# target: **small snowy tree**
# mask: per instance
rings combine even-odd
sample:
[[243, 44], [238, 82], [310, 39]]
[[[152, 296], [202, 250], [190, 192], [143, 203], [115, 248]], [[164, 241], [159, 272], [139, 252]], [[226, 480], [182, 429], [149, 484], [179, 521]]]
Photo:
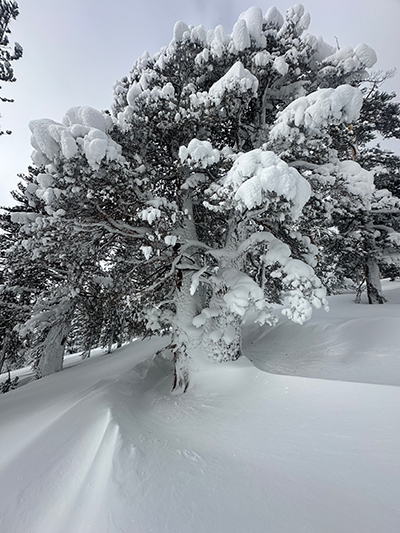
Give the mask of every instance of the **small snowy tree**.
[[[19, 10], [17, 2], [10, 0], [0, 0], [0, 81], [11, 82], [15, 82], [16, 80], [11, 63], [12, 61], [20, 59], [22, 57], [23, 49], [19, 43], [15, 43], [13, 48], [10, 47], [9, 39], [8, 36], [10, 33], [9, 25], [12, 19], [16, 19], [19, 13]], [[0, 97], [1, 102], [13, 102], [13, 100], [4, 97]], [[0, 130], [0, 135], [4, 133], [4, 132]], [[8, 129], [7, 134], [11, 133]]]
[[[26, 235], [20, 231], [21, 225], [13, 220], [14, 213], [27, 213], [32, 211], [29, 189], [35, 176], [24, 176], [25, 183], [20, 183], [17, 191], [11, 192], [17, 202], [17, 206], [4, 208], [5, 212], [0, 215], [0, 296], [1, 318], [0, 333], [1, 345], [0, 368], [4, 365], [8, 368], [16, 368], [27, 363], [27, 344], [18, 334], [19, 328], [28, 318], [37, 297], [47, 284], [47, 262], [32, 262], [31, 255], [24, 246]], [[37, 213], [41, 212], [38, 198], [36, 204]]]

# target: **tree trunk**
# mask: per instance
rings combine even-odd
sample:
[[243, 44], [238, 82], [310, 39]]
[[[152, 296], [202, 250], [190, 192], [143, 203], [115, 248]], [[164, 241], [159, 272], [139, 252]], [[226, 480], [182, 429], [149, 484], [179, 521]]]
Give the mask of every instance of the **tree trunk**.
[[59, 307], [55, 306], [53, 310], [54, 314], [54, 321], [49, 328], [45, 339], [40, 350], [40, 358], [36, 367], [36, 376], [40, 378], [58, 372], [62, 370], [66, 344], [72, 325], [72, 320], [74, 308], [74, 300], [68, 300], [61, 303]]
[[107, 354], [110, 354], [112, 351], [112, 347], [114, 342], [115, 330], [115, 318], [114, 313], [113, 311], [111, 318], [111, 326], [108, 341], [107, 350]]
[[[172, 390], [175, 393], [185, 393], [191, 384], [192, 375], [191, 368], [195, 365], [201, 343], [201, 332], [197, 328], [193, 326], [193, 319], [199, 312], [197, 296], [190, 293], [192, 281], [193, 272], [190, 268], [184, 269], [185, 266], [190, 267], [189, 262], [186, 266], [183, 260], [179, 265], [177, 285], [175, 296], [175, 307], [176, 311], [173, 323], [174, 368], [174, 380]], [[184, 242], [197, 240], [196, 230], [194, 220], [191, 200], [188, 195], [185, 201], [183, 207], [187, 214], [181, 228], [179, 228], [179, 233]]]
[[123, 334], [125, 322], [125, 314], [124, 316], [120, 322], [119, 325], [119, 332], [117, 342], [117, 349], [121, 348], [122, 347], [123, 339]]
[[380, 278], [380, 270], [376, 258], [377, 248], [375, 240], [374, 232], [371, 222], [367, 226], [368, 231], [365, 242], [366, 259], [365, 262], [365, 277], [368, 300], [369, 304], [382, 304], [386, 302], [386, 300], [383, 295]]
[[10, 336], [8, 332], [4, 337], [0, 354], [0, 373], [1, 375], [2, 371], [6, 358], [7, 352], [7, 347], [9, 340], [9, 338]]
[[41, 356], [36, 370], [37, 377], [43, 377], [62, 370], [63, 364], [63, 360], [67, 338], [71, 327], [70, 319], [69, 318], [62, 322], [58, 322], [50, 328], [45, 340]]
[[365, 268], [365, 272], [367, 292], [368, 300], [369, 304], [382, 304], [386, 302], [385, 296], [383, 296], [380, 278], [380, 273], [379, 266], [376, 261], [373, 257], [368, 257], [366, 261]]
[[[226, 303], [224, 297], [228, 289], [223, 286], [214, 287], [209, 307], [213, 309], [215, 308], [220, 310], [218, 316], [211, 318], [206, 328], [206, 332], [204, 342], [205, 347], [209, 353], [212, 360], [216, 362], [224, 362], [237, 360], [242, 354], [242, 317], [235, 313], [233, 313], [226, 307]], [[226, 239], [225, 248], [227, 252], [226, 256], [221, 256], [219, 263], [219, 270], [229, 269], [233, 269], [241, 271], [243, 267], [243, 256], [238, 255], [238, 246], [246, 239], [246, 233], [244, 225], [234, 218], [229, 223], [229, 228]]]
[[189, 374], [189, 366], [188, 364], [186, 346], [178, 342], [174, 349], [174, 378], [173, 385], [171, 391], [172, 392], [177, 394], [186, 392], [189, 386], [190, 381]]
[[90, 358], [91, 354], [92, 344], [92, 339], [93, 335], [91, 333], [89, 339], [86, 343], [83, 353], [81, 354], [81, 358], [84, 359]]
[[181, 286], [176, 295], [175, 306], [176, 304], [176, 313], [174, 321], [173, 343], [174, 349], [174, 381], [172, 389], [175, 393], [186, 392], [191, 382], [192, 374], [191, 369], [198, 364], [197, 358], [199, 357], [198, 349], [201, 347], [201, 332], [197, 328], [193, 326], [193, 320], [199, 311], [196, 298], [190, 294], [190, 290], [192, 279], [192, 271], [184, 272], [183, 273]]
[[110, 354], [112, 352], [113, 340], [113, 332], [114, 334], [113, 330], [109, 338], [108, 343], [107, 350], [107, 354]]
[[212, 296], [209, 306], [213, 309], [215, 308], [220, 309], [218, 316], [211, 318], [205, 328], [204, 340], [203, 344], [211, 359], [216, 362], [224, 362], [237, 360], [242, 355], [242, 331], [241, 327], [242, 319], [239, 315], [232, 313], [225, 305], [223, 297], [227, 290], [219, 288], [219, 290], [215, 290]]

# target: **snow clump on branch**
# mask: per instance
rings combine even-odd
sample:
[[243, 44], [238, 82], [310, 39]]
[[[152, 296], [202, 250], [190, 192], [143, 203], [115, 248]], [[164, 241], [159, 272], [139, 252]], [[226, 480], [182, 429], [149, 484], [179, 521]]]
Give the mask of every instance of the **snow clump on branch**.
[[256, 149], [247, 153], [240, 155], [228, 173], [224, 187], [234, 190], [234, 198], [240, 208], [252, 209], [266, 203], [269, 197], [268, 193], [273, 193], [289, 202], [291, 215], [294, 220], [299, 217], [304, 206], [311, 196], [311, 188], [309, 184], [299, 173], [296, 169], [290, 167], [273, 152]]
[[32, 132], [31, 143], [34, 149], [31, 158], [38, 167], [56, 163], [62, 159], [70, 159], [76, 156], [81, 152], [86, 158], [93, 170], [97, 170], [105, 157], [109, 161], [116, 160], [123, 161], [121, 154], [121, 147], [108, 135], [108, 131], [112, 124], [112, 118], [88, 106], [75, 107], [68, 110], [61, 124], [49, 119], [32, 120], [29, 125]]
[[240, 61], [237, 61], [228, 71], [225, 75], [212, 85], [208, 92], [210, 96], [215, 99], [221, 99], [225, 93], [236, 91], [243, 93], [250, 91], [256, 96], [259, 84], [258, 80], [250, 71], [246, 69]]
[[219, 162], [220, 158], [219, 150], [213, 149], [210, 141], [201, 141], [197, 139], [192, 139], [187, 147], [181, 146], [179, 150], [179, 156], [181, 163], [187, 163], [189, 166], [205, 168]]
[[281, 138], [286, 140], [295, 138], [306, 130], [308, 135], [319, 136], [322, 130], [334, 124], [350, 123], [358, 119], [363, 101], [363, 96], [360, 90], [349, 85], [342, 85], [334, 89], [320, 89], [306, 96], [298, 98], [286, 107], [280, 114], [275, 125], [270, 132], [270, 140], [277, 140]]

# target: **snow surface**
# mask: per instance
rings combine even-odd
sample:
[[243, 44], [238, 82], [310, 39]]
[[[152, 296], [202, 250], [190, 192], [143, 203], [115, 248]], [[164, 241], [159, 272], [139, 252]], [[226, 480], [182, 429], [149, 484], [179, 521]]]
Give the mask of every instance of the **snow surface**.
[[129, 345], [109, 355], [99, 355], [74, 366], [78, 358], [67, 357], [67, 367], [62, 372], [28, 384], [0, 397], [0, 531], [8, 533], [102, 533], [246, 533], [398, 533], [400, 521], [400, 352], [400, 283], [384, 284], [389, 303], [382, 306], [355, 305], [354, 295], [346, 294], [331, 298], [331, 313], [316, 312], [304, 327], [283, 321], [274, 328], [246, 326], [244, 349], [257, 368], [244, 357], [233, 363], [213, 364], [197, 375], [197, 385], [183, 396], [171, 396], [172, 362], [158, 357], [152, 362], [151, 355], [170, 341], [158, 338]]

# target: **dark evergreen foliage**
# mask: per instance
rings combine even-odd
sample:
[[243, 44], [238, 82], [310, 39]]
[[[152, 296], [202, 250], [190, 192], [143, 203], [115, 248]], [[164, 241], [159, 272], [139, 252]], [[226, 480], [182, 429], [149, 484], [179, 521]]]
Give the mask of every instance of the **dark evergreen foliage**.
[[[19, 12], [18, 4], [13, 0], [0, 0], [0, 81], [7, 82], [15, 82], [16, 80], [11, 62], [22, 58], [23, 50], [19, 43], [15, 43], [13, 47], [10, 46], [9, 37], [8, 37], [11, 32], [10, 27], [9, 29], [10, 22], [18, 16]], [[0, 101], [5, 102], [13, 102], [13, 100], [5, 97], [0, 96]], [[5, 132], [10, 135], [11, 131], [8, 130]], [[0, 130], [0, 135], [4, 133], [4, 131]]]

